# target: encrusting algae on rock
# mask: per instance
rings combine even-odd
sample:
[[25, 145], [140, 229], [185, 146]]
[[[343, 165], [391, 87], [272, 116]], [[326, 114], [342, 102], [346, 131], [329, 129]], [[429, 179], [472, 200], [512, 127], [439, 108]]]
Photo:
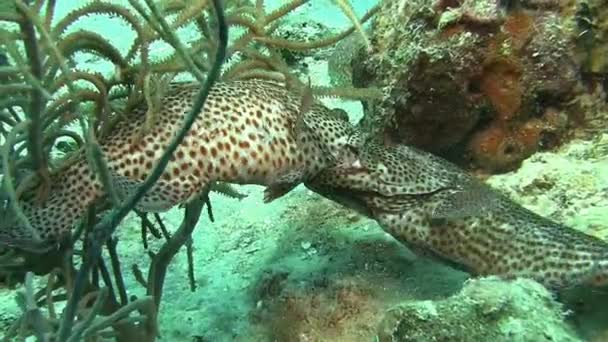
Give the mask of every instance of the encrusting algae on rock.
[[584, 121], [583, 109], [577, 103], [577, 98], [587, 93], [585, 81], [580, 74], [578, 35], [582, 30], [576, 23], [579, 17], [566, 5], [550, 1], [510, 1], [511, 6], [501, 7], [501, 1], [481, 0], [446, 1], [421, 0], [417, 1], [383, 1], [378, 15], [372, 22], [371, 35], [374, 48], [371, 53], [358, 46], [352, 65], [353, 85], [386, 87], [389, 94], [381, 103], [368, 103], [362, 126], [378, 139], [394, 143], [407, 143], [441, 155], [466, 167], [494, 173], [515, 169], [525, 159], [537, 151], [549, 149], [568, 140], [572, 129]]

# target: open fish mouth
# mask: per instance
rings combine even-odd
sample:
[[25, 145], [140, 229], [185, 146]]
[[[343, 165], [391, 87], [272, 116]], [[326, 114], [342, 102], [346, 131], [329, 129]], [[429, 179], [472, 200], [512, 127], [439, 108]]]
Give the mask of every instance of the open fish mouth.
[[10, 205], [10, 203], [2, 203], [0, 209], [0, 248], [14, 248], [36, 253], [44, 253], [56, 247], [59, 244], [52, 239], [43, 239], [35, 232], [28, 230], [25, 225], [20, 222]]
[[312, 181], [303, 183], [308, 189], [326, 198], [355, 211], [369, 218], [373, 218], [372, 210], [362, 198], [362, 193], [358, 193], [357, 191], [353, 191], [317, 182], [313, 179]]

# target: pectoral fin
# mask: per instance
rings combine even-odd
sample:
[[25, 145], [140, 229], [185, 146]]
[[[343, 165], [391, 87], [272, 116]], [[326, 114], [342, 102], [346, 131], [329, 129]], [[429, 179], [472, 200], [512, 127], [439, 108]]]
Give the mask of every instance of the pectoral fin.
[[296, 187], [299, 183], [292, 184], [286, 183], [278, 184], [267, 187], [264, 192], [264, 203], [270, 203], [276, 199], [281, 197], [288, 193]]
[[438, 203], [432, 213], [432, 219], [457, 219], [482, 215], [495, 208], [498, 204], [499, 196], [490, 189], [480, 185], [470, 188], [459, 190], [446, 190], [434, 196]]
[[293, 189], [298, 185], [304, 181], [304, 174], [303, 170], [294, 170], [284, 174], [280, 176], [271, 184], [265, 189], [264, 194], [264, 203], [269, 203], [273, 201], [278, 198], [282, 197]]

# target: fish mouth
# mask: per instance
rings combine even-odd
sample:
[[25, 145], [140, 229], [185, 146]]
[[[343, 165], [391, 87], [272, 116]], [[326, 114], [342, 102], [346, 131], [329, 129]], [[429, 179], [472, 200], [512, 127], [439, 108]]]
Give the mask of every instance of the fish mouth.
[[0, 247], [12, 248], [20, 250], [26, 252], [38, 254], [43, 254], [56, 249], [57, 244], [49, 241], [36, 240], [30, 239], [10, 239], [4, 240], [4, 238], [0, 238], [3, 241], [0, 241]]
[[55, 248], [59, 244], [47, 239], [42, 239], [29, 231], [26, 227], [19, 223], [17, 218], [12, 215], [7, 215], [6, 211], [2, 210], [0, 213], [0, 248], [8, 248], [20, 250], [32, 253], [45, 253]]
[[373, 214], [372, 210], [363, 199], [365, 193], [363, 192], [349, 190], [324, 184], [319, 184], [312, 182], [304, 182], [305, 186], [310, 190], [345, 207], [352, 209], [361, 214], [369, 218], [373, 218]]
[[[0, 227], [0, 248], [8, 248], [20, 250], [31, 253], [36, 253], [41, 254], [46, 253], [54, 249], [56, 249], [59, 244], [52, 241], [39, 239], [33, 236], [25, 236], [22, 230], [16, 227]], [[12, 231], [18, 231], [17, 234], [10, 232]]]

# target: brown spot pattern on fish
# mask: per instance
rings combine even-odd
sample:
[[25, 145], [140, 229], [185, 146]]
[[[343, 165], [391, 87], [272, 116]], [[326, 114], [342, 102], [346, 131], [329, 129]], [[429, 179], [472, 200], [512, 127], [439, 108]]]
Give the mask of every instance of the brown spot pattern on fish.
[[[455, 264], [476, 275], [499, 275], [507, 278], [518, 277], [532, 278], [549, 287], [564, 287], [581, 284], [603, 285], [608, 283], [608, 243], [540, 216], [524, 208], [451, 164], [428, 153], [409, 147], [381, 147], [367, 142], [366, 146], [359, 146], [361, 167], [336, 166], [323, 171], [311, 181], [305, 183], [309, 188], [331, 199], [356, 209], [377, 220], [384, 230], [414, 250], [430, 254], [450, 263]], [[373, 155], [367, 153], [371, 150], [375, 151]]]
[[[319, 134], [331, 140], [330, 135], [341, 133], [334, 126], [351, 127], [342, 121], [324, 127], [330, 127], [329, 134], [321, 130], [296, 129], [296, 123], [299, 119], [301, 94], [288, 91], [282, 84], [257, 80], [216, 83], [202, 111], [187, 136], [174, 154], [159, 181], [138, 205], [138, 210], [155, 212], [166, 210], [178, 204], [186, 202], [201, 193], [210, 182], [219, 181], [242, 184], [273, 185], [282, 176], [298, 169], [299, 177], [294, 182], [310, 178], [322, 169], [333, 164], [333, 159], [322, 152], [322, 147], [315, 135]], [[174, 84], [164, 97], [158, 123], [142, 137], [139, 130], [144, 124], [146, 107], [138, 108], [116, 126], [110, 135], [99, 143], [118, 192], [124, 195], [135, 189], [150, 172], [180, 126], [198, 91], [199, 84]], [[90, 170], [85, 158], [81, 156], [80, 160], [53, 177], [52, 187], [48, 201], [37, 206], [32, 199], [23, 198], [21, 206], [40, 239], [36, 238], [14, 220], [0, 223], [0, 244], [32, 249], [55, 242], [71, 230], [76, 221], [93, 201], [104, 195], [99, 180]], [[325, 123], [338, 122], [332, 111], [315, 102], [307, 115], [323, 118]], [[275, 197], [280, 197], [291, 188]]]
[[[297, 139], [310, 144], [303, 144], [305, 153], [309, 153], [309, 145], [314, 144], [319, 152], [317, 156], [311, 155], [310, 157], [326, 166], [344, 164], [348, 164], [357, 157], [348, 148], [350, 142], [358, 133], [354, 126], [350, 124], [347, 113], [336, 110], [329, 110], [321, 104], [312, 100], [311, 88], [304, 92], [299, 114], [294, 125], [293, 134]], [[283, 195], [311, 176], [307, 169], [292, 169], [276, 178], [269, 186], [265, 193], [264, 201], [269, 202]]]

